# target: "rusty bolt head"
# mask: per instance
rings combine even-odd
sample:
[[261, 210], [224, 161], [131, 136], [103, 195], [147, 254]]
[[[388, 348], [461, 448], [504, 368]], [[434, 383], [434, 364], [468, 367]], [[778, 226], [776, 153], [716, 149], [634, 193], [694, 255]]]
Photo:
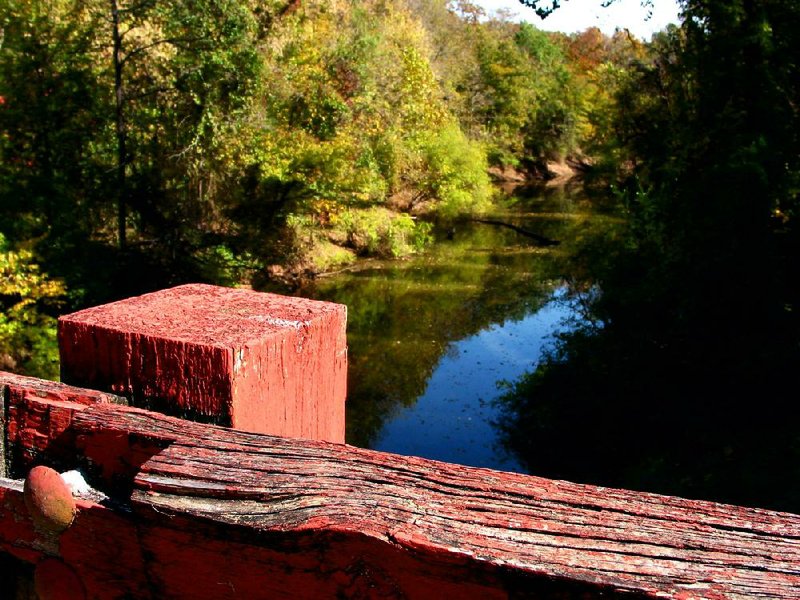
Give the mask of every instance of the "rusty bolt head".
[[76, 511], [76, 504], [71, 492], [59, 474], [49, 467], [37, 466], [30, 471], [24, 483], [24, 498], [25, 504], [37, 528], [50, 532], [59, 533], [69, 527], [74, 519]]

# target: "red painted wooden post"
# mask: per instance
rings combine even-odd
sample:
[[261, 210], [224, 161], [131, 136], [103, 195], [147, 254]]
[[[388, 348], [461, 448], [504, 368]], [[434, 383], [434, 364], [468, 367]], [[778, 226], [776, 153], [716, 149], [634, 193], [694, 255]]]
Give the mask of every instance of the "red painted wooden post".
[[347, 308], [343, 305], [236, 289], [195, 284], [181, 286], [81, 311], [59, 318], [59, 341], [63, 381], [132, 397], [134, 405], [160, 409], [173, 414], [214, 422], [246, 431], [343, 443], [347, 364], [345, 328]]

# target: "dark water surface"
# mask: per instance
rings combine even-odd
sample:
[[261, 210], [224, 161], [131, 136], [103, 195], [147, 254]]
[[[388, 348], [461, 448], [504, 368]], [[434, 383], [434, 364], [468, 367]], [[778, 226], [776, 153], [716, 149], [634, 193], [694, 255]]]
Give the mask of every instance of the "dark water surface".
[[513, 381], [533, 367], [553, 332], [577, 314], [561, 292], [569, 263], [570, 241], [585, 235], [603, 221], [580, 191], [518, 191], [511, 203], [499, 209], [490, 217], [563, 242], [557, 246], [545, 247], [509, 228], [475, 222], [461, 223], [440, 233], [437, 242], [425, 253], [407, 260], [372, 262], [357, 270], [323, 278], [301, 293], [348, 305], [348, 335], [350, 366], [347, 414], [347, 442], [355, 445], [469, 465], [523, 471], [519, 461], [498, 445], [498, 430], [492, 423], [500, 416], [494, 401], [503, 391], [503, 382]]

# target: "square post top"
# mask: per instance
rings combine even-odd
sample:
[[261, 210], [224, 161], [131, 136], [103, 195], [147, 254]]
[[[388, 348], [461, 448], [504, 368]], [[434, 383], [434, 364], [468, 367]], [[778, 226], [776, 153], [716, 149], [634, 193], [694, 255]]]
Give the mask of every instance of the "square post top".
[[228, 288], [204, 284], [187, 284], [86, 309], [59, 318], [60, 323], [86, 324], [94, 327], [157, 338], [220, 348], [239, 348], [289, 330], [298, 330], [308, 326], [317, 319], [337, 314], [346, 319], [346, 305], [297, 297], [291, 297], [237, 288]]

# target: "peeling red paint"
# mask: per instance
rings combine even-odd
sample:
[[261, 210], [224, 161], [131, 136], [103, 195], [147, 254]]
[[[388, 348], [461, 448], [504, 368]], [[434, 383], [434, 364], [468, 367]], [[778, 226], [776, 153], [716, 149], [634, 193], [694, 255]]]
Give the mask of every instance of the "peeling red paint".
[[346, 307], [337, 304], [206, 285], [186, 285], [93, 308], [62, 317], [58, 322], [63, 381], [132, 396], [136, 405], [164, 407], [172, 414], [194, 416], [247, 431], [343, 443], [347, 364], [345, 331]]
[[[346, 363], [343, 307], [202, 286], [186, 286], [68, 317], [62, 325], [61, 341], [77, 374], [105, 381], [110, 389], [134, 394], [170, 392], [171, 406], [199, 413], [219, 411], [235, 425], [277, 429], [314, 440], [256, 434], [186, 421], [119, 404], [108, 394], [0, 372], [0, 380], [12, 477], [23, 466], [45, 463], [81, 468], [91, 483], [104, 493], [73, 499], [57, 472], [36, 466], [25, 483], [0, 478], [0, 550], [35, 566], [34, 583], [40, 598], [145, 600], [191, 598], [196, 600], [358, 598], [668, 598], [676, 600], [768, 597], [795, 600], [800, 597], [800, 515], [570, 483], [394, 455], [319, 441], [343, 435], [344, 370]], [[52, 492], [68, 510], [53, 520], [46, 515], [48, 503], [23, 499], [33, 491]], [[42, 522], [72, 523], [65, 530], [34, 525]], [[281, 406], [269, 408], [275, 397], [283, 398]]]

